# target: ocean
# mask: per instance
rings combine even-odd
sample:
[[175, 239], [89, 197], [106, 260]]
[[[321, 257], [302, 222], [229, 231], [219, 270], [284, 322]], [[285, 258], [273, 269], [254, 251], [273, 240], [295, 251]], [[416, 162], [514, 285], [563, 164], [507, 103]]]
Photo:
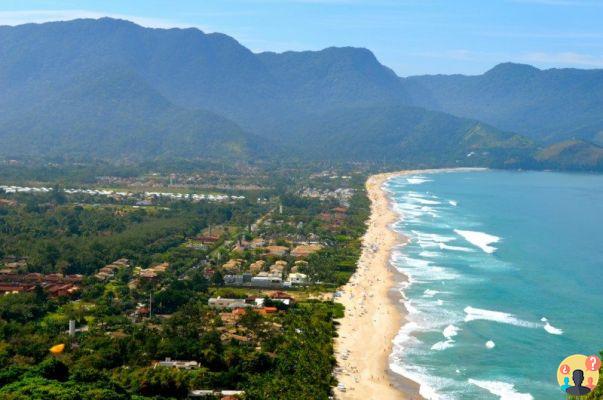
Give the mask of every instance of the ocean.
[[476, 171], [397, 176], [384, 184], [391, 197], [395, 210], [404, 216], [393, 227], [410, 239], [409, 245], [396, 247], [392, 253], [392, 264], [410, 280], [398, 283], [408, 314], [408, 320], [395, 338], [389, 365], [393, 371], [419, 383], [422, 395], [429, 399], [538, 399], [566, 399], [556, 382], [557, 365], [567, 356], [574, 354], [598, 354], [603, 348], [603, 182], [603, 175], [538, 172]]

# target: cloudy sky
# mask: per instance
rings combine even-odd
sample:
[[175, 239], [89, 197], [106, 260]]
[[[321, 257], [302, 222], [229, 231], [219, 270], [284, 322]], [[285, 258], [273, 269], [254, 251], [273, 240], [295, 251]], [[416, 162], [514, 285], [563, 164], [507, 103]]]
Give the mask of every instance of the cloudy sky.
[[0, 24], [4, 25], [107, 16], [128, 19], [148, 27], [196, 27], [207, 32], [222, 32], [230, 35], [254, 51], [316, 50], [331, 46], [356, 46], [370, 48], [381, 61], [402, 76], [421, 74], [446, 73], [480, 74], [500, 62], [511, 61], [531, 64], [543, 68], [560, 67], [603, 68], [603, 0], [126, 0], [1, 0], [0, 5]]

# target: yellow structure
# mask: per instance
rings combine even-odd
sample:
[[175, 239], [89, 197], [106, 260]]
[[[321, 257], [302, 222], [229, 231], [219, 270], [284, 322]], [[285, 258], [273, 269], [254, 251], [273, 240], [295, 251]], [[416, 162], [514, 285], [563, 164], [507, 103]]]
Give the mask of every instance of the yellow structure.
[[56, 355], [60, 354], [64, 351], [65, 347], [65, 344], [59, 344], [55, 345], [50, 348], [50, 352], [54, 355]]

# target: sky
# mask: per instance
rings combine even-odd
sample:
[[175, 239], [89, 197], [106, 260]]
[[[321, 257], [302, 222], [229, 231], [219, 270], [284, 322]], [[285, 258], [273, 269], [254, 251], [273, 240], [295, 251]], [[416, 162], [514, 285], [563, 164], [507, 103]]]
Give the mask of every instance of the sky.
[[130, 20], [148, 27], [196, 27], [206, 32], [220, 32], [228, 34], [253, 51], [319, 50], [331, 46], [352, 46], [370, 48], [380, 61], [401, 76], [428, 74], [481, 74], [499, 63], [508, 61], [531, 64], [540, 68], [603, 68], [603, 0], [76, 0], [0, 0], [0, 25], [14, 25], [24, 23], [108, 16]]

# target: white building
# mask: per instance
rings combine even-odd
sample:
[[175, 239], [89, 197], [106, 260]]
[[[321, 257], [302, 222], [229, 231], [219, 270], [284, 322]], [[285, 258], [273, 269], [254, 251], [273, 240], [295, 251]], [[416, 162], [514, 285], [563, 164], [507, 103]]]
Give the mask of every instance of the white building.
[[298, 285], [305, 284], [308, 282], [308, 278], [306, 274], [300, 273], [290, 273], [288, 277], [288, 283], [289, 281], [291, 285]]
[[217, 297], [219, 298], [210, 298], [208, 301], [208, 306], [219, 309], [227, 308], [230, 309], [247, 307], [251, 307], [254, 305], [245, 302], [245, 299], [237, 299], [223, 298]]

